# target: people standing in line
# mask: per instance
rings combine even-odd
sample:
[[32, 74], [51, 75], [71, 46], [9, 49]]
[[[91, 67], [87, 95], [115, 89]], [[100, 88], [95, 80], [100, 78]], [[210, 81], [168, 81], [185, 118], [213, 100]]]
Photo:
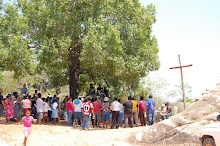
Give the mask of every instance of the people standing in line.
[[114, 102], [111, 103], [112, 117], [112, 122], [111, 129], [115, 129], [114, 128], [118, 129], [119, 128], [120, 116], [120, 102], [119, 104], [118, 100], [117, 97], [114, 98]]
[[52, 113], [51, 118], [53, 119], [53, 123], [56, 124], [57, 124], [56, 121], [57, 123], [58, 115], [58, 109], [59, 107], [57, 102], [55, 101], [57, 100], [53, 100], [52, 107]]
[[144, 101], [144, 97], [142, 96], [140, 96], [140, 101], [138, 105], [139, 109], [139, 116], [141, 124], [141, 126], [145, 126], [146, 124], [146, 102]]
[[120, 126], [122, 126], [123, 120], [123, 105], [120, 101], [120, 99], [118, 99], [118, 101], [120, 104]]
[[52, 122], [52, 117], [51, 119], [52, 111], [52, 97], [49, 97], [48, 102], [49, 107], [48, 108], [48, 118], [49, 122]]
[[45, 98], [42, 99], [44, 103], [43, 112], [43, 123], [46, 123], [44, 122], [48, 123], [48, 110], [49, 106], [47, 101], [49, 100]]
[[18, 124], [20, 124], [23, 120], [24, 124], [23, 128], [24, 136], [24, 140], [23, 145], [26, 146], [28, 136], [31, 135], [31, 128], [32, 122], [36, 123], [36, 122], [32, 116], [31, 115], [31, 111], [27, 110], [29, 111], [26, 111], [25, 116], [21, 118], [23, 119], [19, 121]]
[[123, 104], [124, 108], [124, 117], [125, 123], [124, 128], [125, 128], [129, 126], [132, 128], [133, 128], [133, 113], [132, 112], [133, 102], [131, 101], [132, 97], [130, 96], [129, 96], [127, 101]]
[[83, 117], [82, 130], [87, 130], [87, 131], [89, 130], [91, 115], [91, 111], [94, 118], [95, 114], [94, 116], [94, 110], [93, 105], [90, 100], [90, 98], [87, 99], [85, 99], [83, 104], [82, 107]]
[[168, 102], [165, 103], [166, 113], [162, 115], [162, 120], [166, 120], [168, 118], [166, 117], [172, 116], [172, 108], [170, 107]]
[[40, 124], [41, 124], [41, 120], [43, 119], [43, 115], [44, 103], [42, 99], [41, 93], [38, 93], [38, 98], [36, 102], [37, 106], [37, 123]]
[[15, 106], [16, 104], [16, 113], [17, 121], [18, 123], [21, 119], [22, 115], [21, 116], [22, 110], [22, 103], [21, 98], [17, 95], [15, 95], [16, 101], [17, 99]]
[[73, 115], [74, 109], [72, 101], [72, 98], [68, 98], [66, 104], [67, 118], [67, 125], [69, 126], [73, 126]]
[[32, 104], [29, 98], [29, 96], [24, 96], [24, 99], [22, 100], [23, 106], [23, 116], [25, 116], [27, 110], [31, 110], [31, 106]]
[[104, 103], [102, 104], [103, 114], [104, 119], [103, 120], [103, 128], [107, 128], [108, 127], [108, 123], [110, 118], [110, 107], [109, 98], [107, 97], [104, 98]]
[[133, 111], [133, 117], [137, 128], [139, 126], [138, 123], [138, 111], [139, 113], [138, 108], [138, 102], [134, 100], [136, 99], [134, 98], [133, 96], [131, 101], [133, 102], [132, 113]]
[[13, 118], [13, 107], [11, 101], [11, 94], [9, 94], [6, 96], [5, 105], [5, 113], [6, 123], [11, 123], [9, 122], [10, 118]]
[[[101, 110], [102, 106], [100, 102], [98, 100], [97, 102], [97, 97], [94, 97], [94, 102], [92, 103], [94, 108], [95, 120], [97, 120], [97, 125], [98, 123], [97, 127], [101, 128], [100, 124], [101, 118]], [[93, 125], [95, 125], [94, 122]], [[94, 129], [94, 126], [93, 127]]]
[[79, 123], [79, 120], [81, 125], [82, 123], [82, 102], [78, 97], [74, 100], [73, 101], [74, 113], [74, 117], [75, 121], [74, 126], [78, 127]]
[[147, 112], [147, 125], [151, 126], [152, 125], [154, 124], [154, 116], [155, 108], [156, 104], [155, 106], [155, 101], [153, 100], [153, 96], [151, 95], [149, 95], [149, 100], [148, 98], [146, 106]]
[[[0, 120], [2, 116], [3, 117], [4, 116], [5, 104], [2, 93], [2, 89], [0, 89]], [[0, 125], [1, 124], [4, 122], [0, 121]]]

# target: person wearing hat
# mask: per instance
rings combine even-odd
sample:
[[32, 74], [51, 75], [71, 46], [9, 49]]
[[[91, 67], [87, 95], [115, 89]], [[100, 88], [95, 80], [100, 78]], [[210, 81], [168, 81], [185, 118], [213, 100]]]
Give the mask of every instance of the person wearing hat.
[[168, 118], [166, 117], [172, 116], [172, 108], [170, 107], [168, 102], [165, 103], [166, 113], [162, 116], [162, 120], [166, 120]]
[[110, 118], [110, 107], [109, 98], [107, 97], [104, 98], [104, 103], [102, 104], [103, 114], [104, 119], [103, 120], [103, 128], [107, 128], [108, 127], [108, 123]]
[[[5, 103], [3, 97], [2, 93], [2, 89], [0, 89], [0, 118], [4, 116]], [[0, 120], [0, 125], [2, 123]]]

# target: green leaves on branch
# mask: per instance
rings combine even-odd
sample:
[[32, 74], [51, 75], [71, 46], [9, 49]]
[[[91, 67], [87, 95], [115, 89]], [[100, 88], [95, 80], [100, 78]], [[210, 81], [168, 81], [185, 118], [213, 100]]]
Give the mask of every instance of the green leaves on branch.
[[[62, 0], [56, 1], [40, 0], [17, 0], [17, 5], [7, 5], [2, 16], [0, 21], [3, 22], [5, 29], [2, 30], [2, 38], [0, 44], [8, 48], [5, 56], [7, 61], [6, 65], [7, 69], [16, 71], [19, 76], [25, 71], [32, 73], [36, 71], [39, 73], [46, 73], [55, 87], [66, 85], [72, 76], [82, 85], [86, 81], [103, 81], [114, 89], [119, 95], [123, 84], [130, 91], [137, 89], [139, 87], [140, 79], [145, 76], [147, 72], [156, 70], [160, 67], [158, 56], [159, 51], [156, 38], [151, 33], [153, 24], [156, 20], [155, 15], [155, 8], [152, 4], [145, 8], [140, 4], [138, 0], [81, 0]], [[35, 49], [29, 49], [27, 45], [32, 45], [36, 47]], [[81, 92], [85, 88], [80, 88]]]

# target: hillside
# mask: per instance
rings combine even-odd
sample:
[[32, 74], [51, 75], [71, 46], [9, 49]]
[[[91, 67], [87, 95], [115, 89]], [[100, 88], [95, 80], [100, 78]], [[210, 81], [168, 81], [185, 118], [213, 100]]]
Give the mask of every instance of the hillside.
[[163, 145], [161, 144], [170, 145], [174, 145], [172, 144], [179, 145], [198, 145], [199, 143], [200, 131], [207, 125], [212, 123], [219, 122], [215, 119], [220, 112], [220, 86], [217, 86], [216, 88], [212, 90], [208, 90], [207, 93], [202, 95], [201, 99], [193, 104], [183, 112], [164, 121], [160, 122], [156, 124], [151, 127], [149, 127], [133, 136], [131, 141], [135, 141], [133, 140], [136, 139], [136, 143], [139, 142], [139, 144], [154, 145]]

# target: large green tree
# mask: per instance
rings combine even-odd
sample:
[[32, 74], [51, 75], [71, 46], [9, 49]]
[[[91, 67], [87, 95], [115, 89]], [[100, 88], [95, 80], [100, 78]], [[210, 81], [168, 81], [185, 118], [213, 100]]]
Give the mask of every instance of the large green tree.
[[[0, 44], [4, 44], [4, 48], [12, 49], [18, 57], [16, 60], [24, 59], [21, 64], [14, 63], [15, 59], [11, 59], [11, 63], [13, 67], [8, 68], [18, 73], [24, 69], [31, 73], [32, 71], [30, 67], [33, 62], [38, 65], [35, 69], [40, 73], [45, 71], [54, 86], [61, 86], [69, 83], [71, 97], [76, 97], [79, 92], [79, 83], [83, 84], [83, 80], [103, 80], [109, 85], [115, 87], [119, 93], [122, 88], [132, 90], [138, 87], [140, 79], [145, 76], [147, 72], [158, 69], [159, 65], [157, 40], [151, 35], [153, 22], [154, 24], [156, 20], [155, 15], [155, 8], [152, 4], [145, 8], [140, 4], [139, 0], [17, 0], [14, 5], [5, 5], [1, 19], [4, 24], [15, 30], [3, 29], [4, 35], [3, 41]], [[10, 53], [6, 53], [6, 60], [13, 57]], [[33, 52], [37, 55], [37, 59], [33, 59]], [[14, 42], [10, 42], [12, 37]], [[31, 48], [35, 47], [34, 52]]]

